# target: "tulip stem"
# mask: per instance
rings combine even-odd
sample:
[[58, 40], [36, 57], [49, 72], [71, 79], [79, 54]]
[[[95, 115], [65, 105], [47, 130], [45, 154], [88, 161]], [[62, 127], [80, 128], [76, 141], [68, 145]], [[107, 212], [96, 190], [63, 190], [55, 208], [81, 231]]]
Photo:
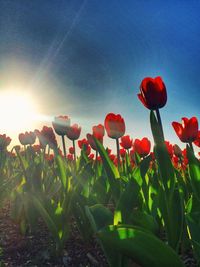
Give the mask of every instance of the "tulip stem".
[[164, 133], [162, 123], [160, 114], [159, 109], [156, 109], [156, 113], [158, 122], [160, 126], [162, 135], [164, 140], [165, 140], [164, 137]]
[[65, 160], [66, 158], [66, 148], [65, 144], [64, 135], [60, 136], [62, 137], [62, 142], [64, 154]]
[[75, 140], [71, 141], [73, 142], [74, 156], [75, 169], [76, 171], [76, 153]]
[[118, 166], [118, 170], [120, 167], [120, 153], [119, 144], [119, 140], [120, 139], [116, 138], [116, 142], [117, 152], [117, 158]]
[[193, 142], [189, 142], [189, 145], [193, 153], [194, 153], [194, 149], [192, 143]]

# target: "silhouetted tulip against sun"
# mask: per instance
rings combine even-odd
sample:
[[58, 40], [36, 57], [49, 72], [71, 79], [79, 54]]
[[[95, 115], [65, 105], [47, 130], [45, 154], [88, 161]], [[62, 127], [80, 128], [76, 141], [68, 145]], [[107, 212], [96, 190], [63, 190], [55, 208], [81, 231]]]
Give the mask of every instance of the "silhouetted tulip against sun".
[[64, 116], [60, 115], [60, 116], [55, 117], [53, 122], [52, 123], [54, 129], [56, 133], [57, 134], [61, 136], [62, 140], [63, 149], [65, 158], [66, 158], [66, 149], [64, 137], [66, 134], [68, 127], [70, 127], [70, 118], [68, 116]]
[[118, 166], [120, 166], [120, 161], [119, 144], [119, 138], [123, 136], [125, 133], [125, 124], [124, 120], [121, 116], [120, 114], [109, 113], [106, 117], [104, 123], [107, 134], [110, 138], [116, 139], [117, 152]]
[[37, 130], [34, 131], [39, 140], [41, 148], [45, 149], [48, 144], [50, 149], [51, 148], [53, 149], [57, 148], [57, 143], [55, 135], [53, 130], [52, 127], [43, 126], [42, 130], [41, 131]]
[[61, 136], [67, 135], [66, 134], [67, 130], [70, 125], [70, 118], [68, 116], [64, 116], [60, 115], [60, 116], [55, 117], [53, 122], [52, 123], [54, 129], [56, 133], [57, 134]]
[[27, 132], [23, 133], [20, 133], [18, 137], [21, 144], [25, 146], [27, 145], [31, 145], [35, 143], [36, 136], [34, 132]]
[[1, 135], [0, 133], [0, 149], [1, 151], [5, 150], [10, 143], [11, 142], [11, 138], [7, 136], [6, 135], [6, 134]]

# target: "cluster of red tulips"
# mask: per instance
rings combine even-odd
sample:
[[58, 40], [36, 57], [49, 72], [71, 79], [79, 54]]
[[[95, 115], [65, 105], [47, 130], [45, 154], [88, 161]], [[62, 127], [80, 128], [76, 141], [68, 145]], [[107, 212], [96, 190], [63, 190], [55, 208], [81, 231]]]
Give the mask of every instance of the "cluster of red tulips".
[[[126, 128], [124, 120], [119, 114], [110, 113], [105, 117], [104, 126], [100, 124], [92, 127], [92, 133], [88, 133], [84, 139], [80, 140], [79, 139], [81, 131], [81, 127], [76, 124], [71, 125], [69, 116], [57, 116], [52, 123], [53, 127], [44, 126], [41, 131], [37, 130], [31, 132], [19, 133], [19, 140], [22, 146], [33, 145], [34, 150], [39, 153], [40, 149], [45, 149], [47, 145], [52, 149], [56, 148], [58, 145], [54, 132], [62, 138], [63, 154], [71, 161], [76, 159], [76, 150], [75, 141], [78, 140], [78, 146], [80, 149], [84, 149], [89, 158], [93, 159], [95, 155], [91, 152], [91, 148], [96, 151], [96, 160], [101, 161], [101, 157], [98, 156], [96, 144], [94, 140], [94, 137], [102, 143], [106, 130], [108, 137], [116, 140], [117, 155], [112, 154], [110, 149], [107, 149], [110, 158], [116, 165], [120, 165], [127, 152], [133, 164], [134, 164], [134, 155], [136, 151], [142, 158], [148, 155], [151, 149], [151, 144], [147, 137], [140, 140], [138, 139], [133, 140], [129, 135], [125, 135]], [[167, 101], [167, 94], [165, 85], [160, 76], [155, 78], [144, 78], [140, 86], [140, 93], [138, 94], [138, 98], [146, 108], [156, 111], [157, 117], [162, 129], [162, 124], [159, 111], [160, 108], [164, 107]], [[182, 123], [172, 122], [172, 125], [177, 135], [182, 142], [187, 143], [192, 147], [193, 144], [200, 148], [200, 132], [198, 129], [198, 122], [196, 117], [188, 118], [182, 118]], [[173, 146], [166, 140], [166, 146], [171, 158], [176, 166], [180, 161], [183, 167], [187, 162], [185, 150], [181, 151], [177, 145]], [[0, 150], [5, 149], [10, 144], [11, 139], [5, 135], [0, 135]], [[69, 149], [69, 153], [66, 152], [65, 136], [72, 141], [72, 145]], [[39, 145], [34, 145], [37, 136], [39, 140]], [[53, 155], [51, 155], [52, 160]]]

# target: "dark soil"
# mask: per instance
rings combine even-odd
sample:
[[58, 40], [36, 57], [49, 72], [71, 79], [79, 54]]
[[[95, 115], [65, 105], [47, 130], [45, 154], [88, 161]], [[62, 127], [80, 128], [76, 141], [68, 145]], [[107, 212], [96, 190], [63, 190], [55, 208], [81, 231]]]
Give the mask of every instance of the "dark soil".
[[72, 229], [70, 238], [66, 243], [66, 245], [63, 256], [58, 258], [52, 257], [53, 241], [47, 229], [42, 221], [39, 222], [36, 232], [24, 236], [20, 234], [19, 227], [10, 217], [8, 204], [0, 210], [0, 256], [1, 266], [16, 267], [24, 267], [22, 266], [37, 267], [52, 266], [59, 267], [63, 266], [72, 267], [107, 267], [108, 265], [101, 249], [95, 240], [92, 240], [90, 244], [86, 244], [81, 238], [76, 228], [75, 222], [74, 224], [72, 220]]
[[[58, 258], [52, 256], [52, 252], [54, 244], [48, 230], [41, 219], [38, 223], [36, 230], [33, 234], [28, 234], [24, 236], [20, 234], [19, 227], [10, 217], [9, 210], [9, 205], [5, 205], [0, 211], [0, 267], [46, 267], [44, 266], [59, 267], [108, 267], [105, 257], [99, 245], [95, 239], [92, 240], [90, 244], [86, 244], [81, 238], [74, 221], [72, 219], [71, 228], [71, 236], [67, 241], [63, 255]], [[186, 267], [197, 267], [197, 263], [193, 257], [192, 251], [188, 251], [185, 255], [180, 255]], [[139, 266], [130, 261], [130, 267], [139, 267]]]

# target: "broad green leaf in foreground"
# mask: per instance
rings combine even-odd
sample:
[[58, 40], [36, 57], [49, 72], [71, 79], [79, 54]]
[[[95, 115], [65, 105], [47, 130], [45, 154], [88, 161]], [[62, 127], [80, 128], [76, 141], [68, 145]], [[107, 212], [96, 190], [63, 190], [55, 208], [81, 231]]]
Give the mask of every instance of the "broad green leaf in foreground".
[[175, 252], [175, 251], [168, 246], [163, 242], [151, 234], [142, 229], [127, 225], [115, 226], [111, 225], [99, 231], [97, 234], [101, 241], [105, 244], [111, 248], [116, 250], [116, 252], [127, 256], [133, 259], [136, 263], [141, 265], [143, 267], [183, 267], [184, 265]]

